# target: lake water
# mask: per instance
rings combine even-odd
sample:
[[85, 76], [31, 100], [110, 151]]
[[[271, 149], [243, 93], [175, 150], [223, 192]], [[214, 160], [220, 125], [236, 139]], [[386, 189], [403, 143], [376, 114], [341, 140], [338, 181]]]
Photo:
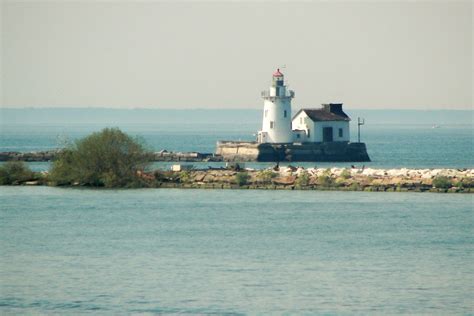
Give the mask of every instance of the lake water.
[[192, 190], [160, 189], [126, 190], [94, 190], [39, 187], [0, 187], [0, 271], [0, 314], [54, 314], [67, 315], [90, 312], [97, 314], [173, 313], [186, 314], [263, 314], [286, 313], [309, 314], [469, 314], [474, 312], [474, 220], [472, 195], [462, 194], [335, 192], [312, 191]]
[[[166, 189], [118, 190], [67, 189], [43, 187], [0, 187], [0, 314], [52, 314], [67, 315], [92, 312], [96, 314], [174, 313], [181, 314], [265, 314], [286, 313], [309, 314], [474, 314], [474, 225], [473, 196], [459, 194], [335, 192], [317, 191], [182, 190]], [[116, 126], [129, 133], [144, 138], [151, 150], [161, 150], [213, 152], [216, 140], [251, 140], [260, 123], [261, 112], [253, 110], [168, 110], [30, 109], [14, 110], [0, 109], [0, 151], [29, 151], [53, 149], [107, 126]], [[365, 164], [372, 167], [451, 168], [474, 168], [472, 111], [358, 111], [350, 113], [352, 117], [365, 116], [367, 124], [362, 128], [362, 138], [373, 161]], [[318, 163], [297, 164], [309, 166], [346, 166], [350, 164]], [[35, 170], [48, 170], [49, 163], [30, 163]], [[356, 129], [352, 123], [352, 140], [356, 139]], [[265, 167], [270, 164], [247, 164], [254, 167]], [[168, 167], [158, 163], [153, 167]]]
[[[262, 112], [258, 110], [122, 110], [100, 109], [1, 109], [0, 151], [33, 151], [54, 149], [105, 127], [118, 127], [132, 135], [138, 136], [145, 140], [151, 150], [214, 152], [217, 140], [255, 140], [254, 134], [260, 128]], [[414, 111], [392, 110], [381, 111], [369, 110], [347, 111], [356, 122], [359, 115], [366, 118], [366, 125], [362, 126], [362, 139], [366, 144], [372, 162], [364, 165], [379, 168], [474, 168], [474, 138], [473, 111]], [[307, 167], [351, 166], [351, 163], [297, 163]], [[357, 141], [357, 124], [351, 122], [351, 141]], [[31, 166], [36, 170], [49, 169], [49, 163], [35, 163]], [[272, 164], [247, 164], [251, 167], [265, 167]], [[155, 164], [158, 168], [164, 164]], [[213, 164], [218, 167], [223, 164]], [[207, 167], [208, 163], [200, 166]]]

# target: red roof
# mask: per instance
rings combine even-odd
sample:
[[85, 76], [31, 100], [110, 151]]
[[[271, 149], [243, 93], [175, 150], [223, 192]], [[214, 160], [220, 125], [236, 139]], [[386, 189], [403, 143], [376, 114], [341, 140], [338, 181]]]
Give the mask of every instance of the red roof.
[[277, 71], [273, 73], [274, 78], [275, 77], [279, 77], [284, 75], [280, 72], [280, 69], [277, 69]]

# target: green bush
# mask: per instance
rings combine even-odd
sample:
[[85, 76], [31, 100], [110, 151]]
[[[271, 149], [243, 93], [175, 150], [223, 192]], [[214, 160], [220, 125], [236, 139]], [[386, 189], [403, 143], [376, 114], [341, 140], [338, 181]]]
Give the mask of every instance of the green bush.
[[296, 186], [299, 187], [304, 187], [308, 185], [310, 181], [310, 175], [307, 171], [303, 171], [303, 172], [299, 174], [295, 182]]
[[334, 185], [334, 180], [331, 176], [324, 174], [320, 176], [319, 176], [317, 181], [320, 186], [325, 187], [330, 187]]
[[257, 174], [256, 176], [259, 182], [266, 184], [271, 183], [271, 180], [277, 176], [278, 175], [271, 170], [267, 169], [265, 170], [260, 170]]
[[349, 179], [351, 177], [351, 173], [349, 169], [344, 169], [341, 174], [340, 177], [342, 177], [344, 179]]
[[449, 188], [452, 186], [451, 182], [447, 177], [443, 176], [439, 176], [433, 179], [433, 186], [436, 188], [448, 189]]
[[0, 185], [6, 185], [24, 182], [30, 180], [36, 180], [38, 177], [38, 175], [31, 171], [25, 163], [21, 161], [8, 161], [0, 166]]
[[61, 152], [53, 163], [49, 178], [54, 184], [61, 185], [76, 183], [91, 186], [120, 187], [136, 187], [143, 186], [143, 180], [138, 176], [137, 171], [145, 169], [151, 160], [151, 156], [145, 149], [145, 147], [141, 140], [129, 136], [116, 128], [106, 128], [99, 132], [94, 133], [86, 137], [75, 142], [75, 144]]
[[190, 182], [191, 178], [191, 175], [189, 171], [185, 170], [179, 173], [179, 179], [181, 183], [186, 183]]
[[235, 180], [236, 182], [239, 186], [246, 185], [250, 177], [248, 173], [244, 172], [240, 172], [235, 175]]

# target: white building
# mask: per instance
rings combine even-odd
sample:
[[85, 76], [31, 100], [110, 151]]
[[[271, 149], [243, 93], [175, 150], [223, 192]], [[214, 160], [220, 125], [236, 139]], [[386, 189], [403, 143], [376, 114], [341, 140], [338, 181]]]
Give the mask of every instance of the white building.
[[342, 109], [342, 104], [334, 104], [323, 104], [323, 107], [319, 109], [302, 109], [296, 113], [292, 121], [292, 128], [295, 136], [294, 139], [295, 142], [331, 142], [335, 141], [344, 142], [349, 142], [350, 138], [349, 124], [350, 118]]
[[349, 131], [349, 124], [350, 118], [342, 111], [342, 104], [323, 104], [322, 109], [301, 109], [291, 120], [291, 99], [295, 96], [294, 91], [288, 90], [284, 82], [284, 76], [278, 68], [272, 78], [272, 84], [270, 89], [262, 92], [262, 96], [264, 100], [264, 110], [263, 115], [262, 130], [258, 132], [257, 141], [259, 143], [328, 142], [338, 141], [341, 142], [349, 142], [350, 138]]
[[294, 96], [294, 92], [287, 89], [284, 82], [284, 76], [278, 68], [272, 78], [272, 84], [270, 89], [262, 92], [262, 96], [264, 100], [264, 105], [262, 130], [258, 132], [257, 141], [260, 143], [289, 143], [293, 142], [293, 138], [291, 116], [291, 100]]

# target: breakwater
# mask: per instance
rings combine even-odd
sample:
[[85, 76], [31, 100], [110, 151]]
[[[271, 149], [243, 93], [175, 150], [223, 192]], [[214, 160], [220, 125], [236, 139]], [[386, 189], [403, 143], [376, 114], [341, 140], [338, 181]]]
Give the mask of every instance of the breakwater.
[[[172, 152], [164, 150], [151, 153], [151, 161], [176, 162], [216, 162], [223, 161], [223, 157], [210, 153], [188, 152]], [[27, 152], [0, 152], [0, 161], [20, 161], [33, 162], [52, 161], [60, 152], [60, 150], [51, 150], [49, 151]]]
[[333, 168], [328, 169], [318, 168], [290, 167], [280, 167], [278, 170], [271, 169], [255, 170], [251, 169], [237, 170], [196, 170], [177, 172], [163, 172], [157, 171], [153, 174], [149, 175], [159, 179], [157, 187], [227, 189], [242, 189], [323, 190], [358, 191], [401, 192], [439, 192], [462, 193], [474, 193], [474, 169], [409, 169]]
[[[474, 193], [474, 169], [383, 169], [361, 168], [308, 168], [287, 166], [278, 168], [262, 169], [198, 169], [178, 171], [164, 170], [156, 170], [148, 172], [138, 172], [138, 176], [142, 179], [141, 187], [156, 188], [210, 189], [253, 189], [276, 190], [324, 190], [390, 192], [423, 192], [456, 193]], [[41, 174], [35, 173], [33, 178], [13, 182], [14, 185], [57, 185], [49, 181], [48, 172], [42, 172]], [[75, 182], [66, 186], [84, 186], [84, 184]]]

